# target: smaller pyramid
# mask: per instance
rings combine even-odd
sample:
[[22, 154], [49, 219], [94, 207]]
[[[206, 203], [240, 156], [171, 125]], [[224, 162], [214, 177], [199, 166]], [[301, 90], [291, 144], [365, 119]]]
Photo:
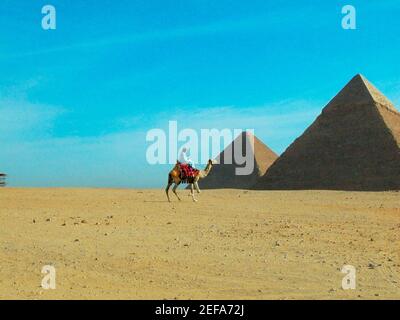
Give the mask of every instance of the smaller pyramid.
[[[221, 188], [244, 189], [250, 189], [260, 177], [264, 175], [267, 170], [278, 157], [273, 151], [251, 133], [249, 132], [243, 132], [215, 158], [216, 163], [208, 176], [199, 182], [200, 189], [217, 189]], [[235, 146], [241, 146], [241, 152], [243, 157], [254, 160], [254, 167], [250, 174], [246, 175], [240, 175], [237, 170], [246, 166], [246, 164], [238, 164], [233, 154], [235, 153]], [[247, 152], [250, 152], [250, 156]]]

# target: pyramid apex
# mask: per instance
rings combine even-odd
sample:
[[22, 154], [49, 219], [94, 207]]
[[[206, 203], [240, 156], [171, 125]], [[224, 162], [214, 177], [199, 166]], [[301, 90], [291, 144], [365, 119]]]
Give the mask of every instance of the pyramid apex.
[[242, 134], [247, 136], [250, 137], [254, 137], [254, 134], [250, 131], [243, 131], [243, 133]]
[[246, 138], [245, 139], [254, 137], [255, 138], [256, 138], [254, 134], [252, 132], [248, 131], [242, 131], [241, 133], [236, 136], [235, 140], [240, 139]]
[[358, 104], [366, 104], [370, 103], [379, 104], [384, 106], [392, 110], [397, 111], [392, 103], [363, 75], [361, 73], [357, 73], [346, 85], [328, 104], [325, 108], [331, 108], [339, 106], [351, 105]]
[[369, 82], [368, 80], [363, 74], [359, 73], [355, 75], [352, 80], [359, 80], [365, 84], [365, 83]]
[[239, 134], [242, 135], [253, 135], [250, 131], [244, 130]]
[[351, 79], [347, 85], [348, 85], [357, 81], [358, 82], [360, 83], [358, 84], [365, 84], [370, 82], [368, 80], [363, 74], [359, 73], [357, 74]]
[[388, 108], [392, 110], [397, 111], [392, 102], [381, 92], [365, 77], [362, 75], [360, 75], [361, 78], [369, 93], [374, 101], [375, 102]]

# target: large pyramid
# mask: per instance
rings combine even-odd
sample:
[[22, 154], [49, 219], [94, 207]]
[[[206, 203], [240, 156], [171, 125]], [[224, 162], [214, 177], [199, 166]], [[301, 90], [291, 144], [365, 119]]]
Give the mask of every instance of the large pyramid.
[[[253, 186], [256, 182], [266, 171], [271, 164], [276, 160], [278, 156], [255, 136], [248, 132], [243, 132], [226, 148], [216, 157], [217, 163], [207, 177], [199, 182], [200, 189], [234, 188], [239, 189], [248, 189]], [[250, 152], [249, 158], [254, 159], [254, 169], [250, 175], [238, 175], [236, 169], [244, 166], [237, 163], [232, 155], [235, 150], [234, 146], [240, 146], [241, 142], [241, 147], [242, 155], [249, 155], [244, 152]], [[232, 162], [228, 160], [232, 158]]]
[[274, 164], [269, 168], [264, 176], [260, 178], [254, 189], [316, 189], [374, 191], [389, 190], [400, 190], [400, 114], [389, 100], [361, 75], [356, 75], [324, 109], [321, 114], [309, 128], [299, 138], [294, 141]]

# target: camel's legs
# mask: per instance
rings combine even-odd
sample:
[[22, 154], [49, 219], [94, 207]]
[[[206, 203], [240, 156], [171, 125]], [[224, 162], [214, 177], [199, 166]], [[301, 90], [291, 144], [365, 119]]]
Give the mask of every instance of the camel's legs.
[[172, 190], [178, 199], [180, 202], [181, 200], [178, 195], [176, 191], [177, 187], [179, 186], [180, 182], [179, 183], [175, 183], [175, 184]]
[[168, 180], [168, 184], [165, 190], [166, 192], [167, 197], [169, 202], [172, 202], [170, 201], [169, 192], [170, 186], [172, 185], [173, 181], [172, 177], [169, 174]]
[[194, 188], [193, 183], [190, 184], [191, 190], [191, 195], [194, 202], [197, 202], [196, 198], [195, 200], [194, 192]]
[[197, 193], [201, 193], [200, 189], [199, 188], [197, 180], [196, 182], [195, 180], [194, 184], [197, 191]]
[[172, 202], [170, 200], [169, 193], [169, 189], [172, 184], [173, 183], [168, 183], [168, 184], [165, 190], [166, 191], [167, 199], [168, 197], [168, 202]]

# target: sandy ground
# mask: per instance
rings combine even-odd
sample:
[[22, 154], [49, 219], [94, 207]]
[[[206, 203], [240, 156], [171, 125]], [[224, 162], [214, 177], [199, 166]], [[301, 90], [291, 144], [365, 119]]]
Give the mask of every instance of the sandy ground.
[[[400, 299], [400, 193], [364, 193], [316, 191], [282, 192], [229, 190], [205, 191], [198, 196], [199, 203], [192, 203], [187, 191], [179, 190], [184, 201], [167, 203], [162, 190], [61, 189], [24, 189], [2, 188], [0, 192], [0, 299], [7, 299], [212, 299]], [[344, 275], [340, 271], [345, 263], [356, 267], [357, 290], [342, 290], [341, 285]], [[54, 265], [56, 269], [56, 290], [44, 290], [41, 286], [43, 265]]]

